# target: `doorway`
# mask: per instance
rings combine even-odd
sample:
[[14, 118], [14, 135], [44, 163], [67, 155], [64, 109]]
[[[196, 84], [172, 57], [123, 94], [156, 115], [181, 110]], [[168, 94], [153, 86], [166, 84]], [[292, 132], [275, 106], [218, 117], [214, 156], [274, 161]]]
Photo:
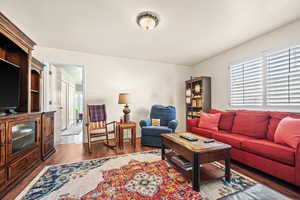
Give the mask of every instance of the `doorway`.
[[79, 143], [83, 143], [83, 131], [84, 125], [83, 121], [84, 105], [84, 70], [83, 66], [67, 64], [50, 63], [49, 66], [49, 104], [50, 110], [56, 110], [55, 117], [55, 144]]
[[60, 98], [59, 103], [60, 101], [60, 112], [61, 124], [61, 128], [59, 128], [63, 131], [67, 129], [67, 118], [68, 112], [67, 114], [67, 109], [66, 109], [68, 104], [67, 99], [67, 88], [68, 86], [66, 82], [62, 80], [60, 81], [61, 87], [61, 89], [59, 97]]

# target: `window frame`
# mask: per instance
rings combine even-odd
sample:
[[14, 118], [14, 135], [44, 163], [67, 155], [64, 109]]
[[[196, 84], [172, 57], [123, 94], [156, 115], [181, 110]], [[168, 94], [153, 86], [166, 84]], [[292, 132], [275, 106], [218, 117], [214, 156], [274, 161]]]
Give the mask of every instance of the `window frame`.
[[[238, 61], [230, 63], [228, 68], [229, 84], [229, 96], [228, 101], [229, 109], [235, 110], [239, 109], [260, 110], [279, 111], [284, 112], [296, 112], [300, 113], [300, 106], [298, 105], [267, 105], [267, 71], [268, 65], [267, 60], [268, 56], [274, 53], [281, 51], [285, 49], [291, 49], [300, 46], [300, 42], [295, 44], [276, 49], [270, 50], [271, 51], [266, 51], [256, 56]], [[263, 62], [262, 69], [262, 101], [263, 99], [262, 105], [241, 105], [239, 106], [235, 105], [231, 105], [231, 88], [232, 84], [231, 75], [231, 67], [234, 65], [242, 64], [255, 59], [260, 59], [258, 58], [262, 58], [262, 64]]]
[[[250, 58], [249, 58], [240, 62], [231, 63], [229, 67], [229, 85], [230, 83], [229, 92], [229, 106], [235, 108], [245, 108], [243, 107], [251, 108], [262, 107], [259, 105], [251, 105], [247, 104], [241, 105], [233, 105], [231, 104], [232, 100], [231, 99], [232, 91], [231, 89], [232, 85], [232, 81], [231, 70], [232, 66], [240, 65], [244, 65], [250, 62], [251, 61], [253, 61], [261, 59], [262, 61], [262, 72], [263, 72], [264, 65], [264, 61], [263, 56], [256, 56], [258, 57]], [[262, 106], [264, 103], [264, 95], [263, 97], [264, 91], [264, 86], [263, 88], [264, 79], [263, 81], [264, 77], [262, 73], [262, 79], [261, 78], [262, 86]]]

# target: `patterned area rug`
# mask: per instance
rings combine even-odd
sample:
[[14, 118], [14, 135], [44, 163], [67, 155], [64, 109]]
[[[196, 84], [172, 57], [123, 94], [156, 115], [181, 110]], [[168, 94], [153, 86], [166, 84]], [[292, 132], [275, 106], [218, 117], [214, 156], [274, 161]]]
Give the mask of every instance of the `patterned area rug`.
[[[223, 179], [219, 179], [206, 184], [202, 184], [199, 193], [192, 190], [190, 181], [185, 178], [171, 165], [167, 162], [160, 159], [160, 151], [147, 151], [138, 153], [92, 160], [68, 164], [50, 166], [44, 169], [20, 195], [16, 199], [23, 200], [52, 199], [65, 200], [77, 200], [81, 199], [86, 200], [98, 199], [109, 200], [179, 200], [191, 199], [193, 200], [234, 199], [288, 199], [276, 192], [258, 183], [253, 180], [232, 170], [232, 180], [230, 184]], [[212, 163], [223, 170], [223, 165], [216, 162]]]

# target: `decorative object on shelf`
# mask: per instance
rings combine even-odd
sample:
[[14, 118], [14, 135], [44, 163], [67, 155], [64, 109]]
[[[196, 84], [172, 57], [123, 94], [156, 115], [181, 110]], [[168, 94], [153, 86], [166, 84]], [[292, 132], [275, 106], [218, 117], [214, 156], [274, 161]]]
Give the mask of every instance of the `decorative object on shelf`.
[[196, 99], [196, 107], [202, 107], [202, 99], [198, 98], [200, 99]]
[[192, 103], [192, 107], [197, 107], [197, 103], [196, 100], [193, 100]]
[[186, 103], [189, 104], [191, 104], [191, 98], [189, 97], [186, 98]]
[[192, 115], [198, 117], [199, 117], [201, 112], [193, 112]]
[[186, 96], [189, 97], [191, 96], [192, 92], [191, 93], [191, 88], [188, 88], [186, 91]]
[[196, 93], [200, 93], [201, 89], [201, 88], [200, 84], [196, 84], [198, 85], [195, 85], [195, 91]]
[[153, 12], [147, 11], [143, 12], [140, 12], [142, 13], [138, 14], [136, 21], [139, 26], [145, 30], [151, 30], [155, 28], [159, 23], [159, 19], [158, 15]]
[[128, 122], [130, 121], [130, 117], [129, 113], [130, 113], [129, 105], [127, 104], [131, 103], [130, 94], [128, 93], [120, 93], [119, 96], [118, 104], [125, 104], [123, 111], [124, 115], [124, 122]]
[[211, 78], [209, 77], [191, 77], [191, 79], [186, 81], [185, 83], [186, 93], [186, 119], [199, 118], [200, 114], [201, 111], [206, 112], [211, 109], [211, 92], [210, 94], [211, 88]]

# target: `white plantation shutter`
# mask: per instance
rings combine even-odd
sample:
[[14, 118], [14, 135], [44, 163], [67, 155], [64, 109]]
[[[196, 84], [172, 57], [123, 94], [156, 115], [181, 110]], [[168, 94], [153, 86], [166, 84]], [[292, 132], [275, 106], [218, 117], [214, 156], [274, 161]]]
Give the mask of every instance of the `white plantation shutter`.
[[266, 89], [266, 104], [270, 106], [287, 106], [300, 105], [300, 46], [290, 48], [286, 49], [267, 55], [267, 60]]
[[261, 106], [263, 103], [263, 57], [258, 58], [254, 59], [245, 62], [230, 66], [231, 85], [230, 96], [230, 102], [231, 106]]

